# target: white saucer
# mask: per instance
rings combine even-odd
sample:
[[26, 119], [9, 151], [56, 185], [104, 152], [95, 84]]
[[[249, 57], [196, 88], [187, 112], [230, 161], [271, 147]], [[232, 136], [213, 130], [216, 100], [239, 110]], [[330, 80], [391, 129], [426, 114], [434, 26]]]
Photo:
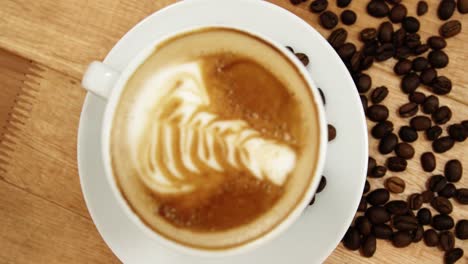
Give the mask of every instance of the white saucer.
[[121, 71], [141, 49], [161, 36], [189, 27], [215, 24], [240, 27], [247, 25], [253, 30], [286, 45], [292, 46], [298, 51], [308, 54], [311, 62], [308, 68], [314, 80], [324, 92], [327, 102], [326, 106], [327, 118], [337, 129], [337, 137], [329, 146], [324, 174], [328, 182], [324, 191], [318, 195], [315, 204], [307, 209], [298, 221], [288, 230], [272, 242], [246, 254], [225, 258], [200, 258], [184, 255], [162, 246], [148, 237], [123, 213], [109, 187], [105, 176], [100, 153], [100, 132], [105, 105], [104, 101], [91, 94], [87, 95], [81, 115], [78, 138], [78, 165], [82, 189], [87, 206], [94, 222], [102, 237], [118, 258], [125, 263], [163, 263], [168, 264], [189, 263], [193, 264], [206, 263], [254, 263], [258, 264], [293, 263], [321, 263], [330, 254], [340, 241], [352, 220], [357, 208], [365, 182], [368, 152], [366, 123], [360, 100], [350, 75], [338, 56], [324, 38], [304, 21], [281, 8], [267, 2], [254, 0], [185, 0], [164, 9], [148, 17], [137, 25], [121, 39], [108, 55], [104, 62]]

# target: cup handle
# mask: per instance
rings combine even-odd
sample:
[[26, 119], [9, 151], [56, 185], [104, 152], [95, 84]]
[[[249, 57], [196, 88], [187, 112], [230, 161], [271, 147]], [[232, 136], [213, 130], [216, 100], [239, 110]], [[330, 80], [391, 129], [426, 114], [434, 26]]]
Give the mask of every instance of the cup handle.
[[98, 61], [93, 61], [88, 67], [83, 77], [82, 86], [88, 91], [106, 100], [109, 98], [112, 89], [118, 79], [121, 73], [107, 65], [103, 63]]

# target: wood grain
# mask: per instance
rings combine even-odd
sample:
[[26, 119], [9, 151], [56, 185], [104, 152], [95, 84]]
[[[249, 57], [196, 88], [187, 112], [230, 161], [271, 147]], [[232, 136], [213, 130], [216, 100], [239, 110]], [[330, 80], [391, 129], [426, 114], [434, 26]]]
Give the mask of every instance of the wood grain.
[[[76, 136], [81, 107], [85, 94], [78, 83], [89, 61], [103, 58], [118, 39], [139, 21], [153, 12], [176, 1], [173, 0], [126, 0], [76, 1], [71, 0], [53, 1], [2, 0], [0, 11], [0, 79], [2, 95], [0, 99], [0, 127], [5, 127], [9, 116], [20, 118], [8, 136], [3, 136], [0, 148], [0, 263], [114, 263], [119, 262], [104, 243], [94, 227], [84, 204], [78, 180], [76, 160]], [[453, 17], [462, 21], [465, 32], [448, 40], [447, 52], [450, 56], [450, 65], [438, 73], [452, 78], [454, 89], [449, 96], [440, 97], [441, 104], [450, 106], [454, 111], [451, 123], [465, 119], [468, 115], [468, 77], [465, 73], [468, 59], [467, 40], [468, 19], [457, 14]], [[403, 249], [396, 249], [388, 242], [378, 241], [377, 253], [373, 258], [367, 259], [360, 256], [358, 252], [347, 251], [340, 245], [328, 259], [327, 263], [442, 263], [442, 252], [435, 248], [428, 248], [422, 242]], [[392, 74], [394, 59], [383, 63], [376, 63], [369, 72], [373, 79], [373, 87], [384, 85], [390, 89], [390, 95], [385, 101], [391, 112], [390, 118], [397, 128], [409, 121], [397, 117], [396, 110], [407, 97], [399, 90], [399, 79]], [[403, 173], [388, 173], [404, 178], [407, 183], [407, 192], [394, 198], [406, 199], [409, 194], [423, 190], [425, 181], [431, 174], [422, 172], [419, 162], [419, 154], [430, 149], [429, 141], [419, 140], [414, 146], [417, 154], [409, 163], [408, 170]], [[354, 0], [350, 7], [359, 14], [357, 24], [351, 27], [341, 25], [349, 31], [349, 40], [357, 44], [358, 33], [363, 27], [376, 26], [382, 21], [365, 15], [366, 1]], [[309, 2], [293, 7], [288, 0], [272, 0], [270, 1], [293, 12], [313, 26], [326, 37], [330, 33], [319, 26], [318, 16], [307, 11]], [[434, 174], [443, 172], [444, 163], [451, 158], [460, 158], [466, 171], [468, 167], [467, 143], [458, 144], [450, 152], [437, 155], [437, 168]], [[429, 13], [422, 17], [422, 40], [436, 33], [441, 23], [435, 16], [437, 0], [429, 0]], [[387, 157], [376, 153], [376, 140], [370, 139], [370, 153], [381, 165]], [[455, 203], [455, 219], [468, 219], [468, 209]], [[27, 101], [16, 103], [27, 110], [14, 115], [11, 110], [18, 96]], [[416, 0], [406, 2], [411, 16], [415, 14]], [[371, 179], [372, 187], [377, 188], [382, 186], [383, 179]], [[457, 246], [462, 247], [468, 254], [468, 242], [457, 240]], [[466, 174], [457, 187], [468, 187], [468, 178]], [[334, 1], [330, 1], [329, 9], [340, 12]], [[22, 94], [22, 87], [28, 91]], [[428, 95], [429, 90], [421, 88]]]

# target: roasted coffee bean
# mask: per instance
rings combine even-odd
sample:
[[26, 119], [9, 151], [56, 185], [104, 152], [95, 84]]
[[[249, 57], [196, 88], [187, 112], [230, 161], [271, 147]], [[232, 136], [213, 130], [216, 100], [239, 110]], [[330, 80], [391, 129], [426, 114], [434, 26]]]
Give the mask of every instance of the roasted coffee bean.
[[406, 185], [404, 181], [400, 178], [396, 176], [395, 176], [388, 178], [385, 182], [385, 186], [387, 189], [388, 190], [393, 193], [403, 193], [405, 189]]
[[326, 105], [326, 99], [324, 94], [322, 90], [323, 89], [318, 88], [319, 93], [321, 97], [323, 104]]
[[439, 101], [438, 97], [434, 96], [435, 95], [431, 95], [427, 97], [423, 105], [423, 109], [422, 107], [423, 112], [427, 114], [431, 114], [435, 112], [439, 107]]
[[336, 133], [337, 135], [336, 129], [333, 125], [329, 124], [328, 125], [328, 141], [331, 141], [335, 139], [336, 137]]
[[460, 21], [456, 20], [452, 20], [445, 23], [440, 27], [439, 32], [440, 35], [445, 38], [449, 38], [454, 36], [460, 33], [462, 25], [461, 25]]
[[377, 104], [381, 102], [385, 99], [389, 92], [387, 87], [383, 86], [381, 86], [374, 89], [371, 95], [371, 101], [375, 104]]
[[389, 17], [390, 19], [393, 23], [399, 23], [403, 21], [407, 14], [407, 8], [403, 5], [399, 4], [394, 6], [391, 8], [390, 13]]
[[447, 183], [447, 181], [445, 177], [441, 175], [435, 175], [431, 177], [430, 177], [428, 181], [428, 189], [432, 191], [433, 192], [438, 192], [442, 190], [445, 186]]
[[438, 138], [442, 133], [442, 129], [441, 127], [436, 125], [437, 126], [433, 126], [427, 130], [426, 131], [426, 135], [427, 139], [432, 141]]
[[427, 41], [427, 42], [432, 49], [435, 50], [439, 50], [444, 49], [447, 45], [447, 43], [444, 38], [437, 36], [431, 36]]
[[349, 227], [343, 239], [343, 243], [345, 247], [351, 250], [358, 250], [360, 247], [361, 243], [361, 239], [359, 233], [357, 229], [353, 227]]
[[407, 33], [405, 32], [407, 31], [402, 28], [399, 29], [394, 32], [393, 37], [393, 43], [396, 48], [399, 48], [403, 46], [405, 41], [406, 35]]
[[408, 99], [412, 102], [418, 104], [423, 104], [426, 98], [425, 94], [420, 92], [415, 92], [410, 94]]
[[357, 78], [356, 85], [359, 93], [366, 93], [370, 89], [372, 84], [372, 80], [370, 76], [366, 74], [362, 74]]
[[459, 248], [454, 248], [454, 249], [447, 251], [444, 256], [444, 260], [446, 264], [452, 264], [458, 261], [462, 257], [464, 253], [463, 249]]
[[410, 159], [414, 157], [415, 151], [413, 147], [409, 144], [404, 142], [397, 144], [395, 148], [395, 152], [397, 155], [398, 156], [405, 159]]
[[386, 210], [390, 213], [394, 215], [405, 215], [409, 212], [409, 208], [408, 203], [402, 200], [396, 200], [388, 202], [385, 206]]
[[322, 13], [319, 15], [320, 23], [325, 29], [333, 29], [338, 23], [338, 16], [334, 13], [331, 11], [326, 11]]
[[455, 230], [456, 237], [462, 240], [464, 240], [468, 239], [468, 220], [462, 219], [464, 220], [459, 220], [456, 225]]
[[377, 30], [374, 28], [364, 28], [360, 33], [360, 39], [364, 42], [369, 42], [375, 39], [376, 39], [377, 35]]
[[402, 78], [401, 85], [402, 91], [406, 93], [407, 94], [414, 92], [419, 86], [420, 85], [420, 81], [419, 76], [415, 73], [411, 72], [407, 74]]
[[425, 244], [429, 247], [434, 247], [438, 246], [439, 242], [439, 236], [437, 232], [433, 229], [429, 229], [424, 232], [424, 240]]
[[442, 250], [447, 251], [448, 251], [454, 248], [455, 244], [455, 237], [452, 232], [448, 231], [444, 231], [439, 234], [439, 243]]
[[424, 203], [429, 203], [434, 197], [434, 193], [432, 191], [428, 190], [424, 191], [421, 194]]
[[443, 214], [449, 214], [453, 211], [453, 207], [451, 203], [448, 199], [444, 197], [438, 196], [439, 197], [435, 197], [431, 202], [431, 206], [440, 213]]
[[418, 226], [418, 220], [416, 217], [404, 215], [399, 215], [401, 216], [394, 216], [393, 219], [393, 227], [397, 229], [398, 230], [408, 231], [415, 230]]
[[394, 58], [398, 60], [405, 59], [407, 59], [411, 54], [412, 56], [412, 51], [409, 47], [405, 46], [401, 46], [403, 47], [398, 47], [395, 51]]
[[386, 211], [384, 207], [380, 206], [373, 206], [369, 208], [368, 208], [364, 215], [374, 224], [382, 224], [388, 222], [390, 219], [390, 214]]
[[444, 136], [446, 137], [441, 137], [433, 141], [432, 146], [433, 150], [437, 153], [443, 153], [451, 149], [454, 145], [455, 141], [448, 136]]
[[412, 33], [405, 36], [405, 43], [408, 48], [413, 49], [420, 45], [421, 45], [420, 35], [416, 33]]
[[295, 56], [301, 61], [304, 66], [307, 66], [309, 63], [309, 59], [307, 55], [303, 53], [295, 53]]
[[412, 128], [408, 126], [402, 126], [399, 131], [399, 135], [400, 139], [406, 142], [413, 142], [417, 140], [418, 136], [417, 131]]
[[411, 71], [412, 67], [412, 62], [406, 59], [402, 59], [397, 62], [394, 67], [394, 72], [398, 75], [405, 75], [409, 73]]
[[395, 53], [395, 51], [394, 47], [392, 43], [385, 43], [377, 48], [376, 53], [377, 51], [377, 55], [375, 56], [375, 60], [378, 61], [384, 61], [388, 59], [392, 58]]
[[392, 235], [393, 232], [391, 227], [385, 224], [378, 224], [372, 226], [372, 232], [375, 236], [376, 238], [383, 239], [391, 239]]
[[420, 55], [424, 53], [429, 50], [429, 46], [426, 44], [422, 44], [418, 45], [416, 48], [415, 47], [413, 51], [415, 55]]
[[374, 158], [370, 157], [369, 156], [368, 160], [367, 175], [370, 175], [372, 171], [376, 166], [376, 160]]
[[410, 245], [412, 241], [412, 237], [409, 231], [396, 231], [392, 236], [392, 243], [395, 247], [400, 248], [406, 247], [406, 246]]
[[468, 131], [468, 120], [465, 120], [461, 122], [462, 126]]
[[319, 13], [325, 10], [328, 6], [328, 1], [326, 0], [316, 0], [312, 1], [309, 7], [310, 11], [315, 13]]
[[374, 235], [370, 234], [364, 238], [362, 246], [362, 255], [365, 257], [372, 257], [374, 254], [376, 250], [376, 238]]
[[363, 192], [365, 195], [368, 191], [369, 193], [370, 188], [370, 184], [368, 180], [366, 180]]
[[337, 6], [341, 8], [347, 7], [351, 2], [351, 0], [337, 0]]
[[452, 84], [451, 80], [444, 76], [440, 76], [436, 78], [435, 78], [430, 86], [431, 86], [432, 90], [435, 94], [444, 95], [450, 93], [450, 92], [452, 88]]
[[414, 59], [412, 63], [412, 69], [417, 72], [421, 72], [427, 68], [428, 68], [429, 64], [429, 62], [426, 58], [422, 57], [418, 57]]
[[393, 133], [391, 133], [384, 137], [383, 137], [379, 143], [379, 147], [378, 148], [380, 153], [383, 154], [387, 154], [392, 152], [395, 148], [398, 143], [398, 137]]
[[413, 240], [411, 240], [415, 243], [419, 242], [423, 239], [424, 231], [423, 227], [420, 225], [418, 225], [418, 227], [416, 229], [411, 232], [413, 237]]
[[387, 120], [388, 121], [381, 122], [376, 124], [371, 130], [371, 134], [374, 138], [379, 139], [380, 139], [386, 136], [392, 132], [394, 128], [393, 124], [392, 122]]
[[418, 112], [419, 108], [417, 104], [412, 102], [410, 102], [401, 106], [398, 111], [399, 111], [399, 115], [402, 117], [409, 117], [413, 116]]
[[372, 66], [374, 61], [374, 57], [372, 56], [364, 56], [361, 61], [360, 64], [360, 70], [363, 71], [368, 69]]
[[420, 16], [421, 16], [427, 13], [428, 9], [428, 5], [426, 1], [419, 1], [417, 5], [417, 15]]
[[367, 206], [366, 197], [364, 196], [362, 196], [358, 207], [358, 211], [361, 212], [365, 212], [367, 208]]
[[442, 214], [438, 214], [440, 215], [435, 215], [433, 218], [432, 225], [436, 230], [440, 230], [440, 231], [444, 230], [448, 230], [454, 227], [454, 223], [453, 218], [448, 215]]
[[425, 116], [420, 115], [420, 116], [413, 117], [410, 121], [410, 126], [417, 131], [423, 131], [429, 129], [431, 126], [431, 119]]
[[468, 204], [468, 188], [459, 188], [461, 189], [457, 189], [457, 191], [455, 197], [458, 203], [459, 202], [461, 204]]
[[452, 117], [452, 113], [450, 109], [446, 106], [443, 106], [439, 108], [432, 114], [432, 118], [436, 124], [444, 124], [448, 122], [451, 118]]
[[436, 165], [436, 160], [434, 154], [431, 152], [426, 152], [421, 155], [421, 163], [423, 170], [427, 172], [431, 172], [435, 169]]
[[368, 108], [367, 115], [370, 120], [376, 122], [380, 122], [384, 121], [388, 118], [389, 114], [388, 108], [386, 106], [378, 104], [374, 104], [376, 105], [373, 105]]
[[466, 129], [463, 125], [459, 124], [453, 124], [448, 127], [448, 131], [449, 135], [452, 139], [456, 141], [461, 142], [465, 141], [468, 135], [468, 129]]
[[415, 17], [409, 16], [410, 17], [405, 17], [402, 22], [402, 25], [405, 30], [409, 33], [414, 33], [418, 31], [419, 31], [420, 25], [419, 21]]
[[372, 205], [382, 205], [386, 203], [389, 200], [390, 196], [389, 192], [385, 189], [382, 188], [378, 189], [377, 189], [369, 193], [366, 198], [367, 202]]
[[428, 69], [423, 70], [420, 75], [420, 79], [421, 83], [428, 85], [430, 85], [437, 77], [437, 72], [435, 69], [431, 68], [426, 68]]
[[355, 12], [351, 10], [346, 10], [342, 12], [340, 16], [342, 23], [346, 25], [351, 25], [355, 23], [357, 18], [357, 16]]
[[435, 68], [443, 68], [447, 66], [449, 62], [449, 58], [447, 54], [444, 51], [440, 50], [434, 50], [429, 53], [428, 58], [431, 65]]
[[439, 4], [437, 11], [438, 17], [442, 20], [448, 20], [453, 14], [455, 10], [456, 6], [456, 4], [454, 0], [442, 0]]
[[367, 217], [363, 216], [360, 216], [356, 218], [355, 222], [355, 226], [361, 235], [366, 236], [370, 234], [371, 234], [372, 228], [372, 224]]
[[307, 1], [305, 0], [290, 0], [290, 3], [294, 5], [297, 5], [301, 3]]
[[386, 172], [387, 172], [387, 168], [383, 166], [377, 166], [372, 170], [371, 175], [371, 177], [374, 178], [380, 178], [384, 176], [385, 176]]
[[309, 206], [313, 205], [315, 202], [315, 194], [309, 203]]
[[431, 223], [432, 219], [432, 214], [430, 210], [426, 208], [423, 208], [418, 211], [417, 216], [419, 223], [419, 224], [424, 225], [428, 225]]
[[453, 159], [454, 160], [450, 160], [445, 164], [444, 173], [444, 174], [446, 178], [449, 182], [457, 182], [461, 179], [463, 172], [463, 170], [461, 162], [459, 160]]
[[455, 185], [451, 183], [450, 183], [446, 185], [442, 190], [438, 192], [438, 195], [447, 198], [451, 198], [455, 196], [457, 191]]
[[405, 159], [398, 157], [391, 157], [387, 159], [387, 168], [391, 171], [396, 172], [400, 172], [405, 170], [407, 166], [407, 162]]
[[323, 191], [326, 186], [327, 182], [326, 177], [322, 175], [319, 185], [317, 189], [316, 193], [319, 193]]
[[409, 208], [412, 210], [416, 210], [420, 209], [423, 203], [423, 199], [421, 195], [416, 193], [411, 195], [410, 195], [408, 199]]
[[389, 9], [388, 5], [382, 0], [373, 0], [369, 2], [367, 6], [367, 11], [370, 15], [374, 17], [381, 18], [387, 16], [390, 10]]
[[350, 64], [350, 68], [352, 72], [358, 72], [361, 67], [361, 60], [363, 55], [361, 51], [357, 51], [359, 52], [355, 52], [353, 56], [351, 57]]
[[342, 46], [345, 42], [347, 38], [348, 34], [346, 30], [342, 28], [338, 28], [332, 32], [328, 38], [328, 41], [333, 48], [336, 49], [337, 49]]
[[461, 14], [465, 14], [468, 13], [468, 0], [458, 0], [457, 2], [457, 6], [458, 10]]
[[393, 32], [393, 25], [389, 22], [382, 22], [384, 23], [380, 24], [378, 32], [378, 38], [381, 43], [387, 43], [392, 42]]
[[294, 53], [294, 49], [291, 47], [290, 46], [286, 46], [286, 47], [290, 52]]

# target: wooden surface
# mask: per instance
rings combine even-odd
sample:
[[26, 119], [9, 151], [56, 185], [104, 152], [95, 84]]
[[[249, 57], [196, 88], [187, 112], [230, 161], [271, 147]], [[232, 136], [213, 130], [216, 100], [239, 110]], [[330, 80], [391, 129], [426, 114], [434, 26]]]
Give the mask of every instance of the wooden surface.
[[[98, 1], [52, 0], [0, 0], [0, 170], [0, 263], [119, 263], [97, 232], [85, 206], [80, 189], [76, 160], [76, 139], [80, 111], [85, 95], [79, 84], [83, 72], [90, 61], [103, 58], [120, 37], [140, 20], [155, 11], [174, 2], [174, 0], [102, 0]], [[449, 66], [439, 72], [453, 79], [454, 88], [450, 96], [440, 96], [441, 104], [449, 106], [455, 111], [451, 122], [468, 119], [468, 77], [466, 73], [468, 57], [468, 18], [455, 14], [455, 18], [462, 19], [464, 32], [448, 41]], [[347, 251], [340, 245], [328, 259], [326, 263], [442, 263], [442, 252], [436, 248], [428, 248], [422, 243], [414, 244], [404, 249], [396, 249], [387, 242], [379, 240], [376, 255], [369, 259], [361, 257], [358, 252]], [[394, 60], [378, 63], [370, 70], [373, 80], [373, 86], [386, 85], [390, 90], [390, 95], [385, 102], [391, 109], [391, 119], [397, 127], [408, 122], [397, 117], [395, 110], [406, 97], [399, 91], [399, 80], [392, 73]], [[431, 175], [420, 170], [419, 155], [430, 148], [430, 143], [421, 140], [414, 144], [417, 153], [405, 173], [389, 173], [400, 176], [407, 181], [407, 190], [401, 198], [423, 189], [423, 182]], [[468, 161], [466, 157], [468, 146], [465, 142], [454, 147], [450, 152], [437, 156], [437, 170], [433, 173], [441, 173], [446, 161], [454, 157], [461, 158], [466, 174], [457, 187], [468, 187]], [[365, 1], [354, 0], [350, 7], [360, 15], [354, 27], [345, 26], [350, 32], [350, 39], [356, 43], [357, 32], [364, 27], [377, 26], [380, 21], [365, 15]], [[316, 28], [326, 37], [329, 33], [318, 26], [318, 17], [307, 10], [307, 4], [292, 7], [287, 0], [271, 0], [276, 4], [284, 7], [295, 13]], [[435, 4], [439, 0], [430, 0], [430, 11], [422, 19], [422, 39], [436, 32], [441, 23], [435, 16]], [[468, 219], [468, 208], [455, 203], [455, 219]], [[376, 152], [376, 141], [370, 139], [370, 153], [381, 164], [386, 158]], [[416, 0], [406, 1], [410, 14], [414, 15]], [[456, 239], [456, 244], [468, 253], [468, 243]], [[382, 179], [372, 181], [373, 188], [382, 186]], [[329, 1], [331, 10], [336, 10], [335, 1]]]

